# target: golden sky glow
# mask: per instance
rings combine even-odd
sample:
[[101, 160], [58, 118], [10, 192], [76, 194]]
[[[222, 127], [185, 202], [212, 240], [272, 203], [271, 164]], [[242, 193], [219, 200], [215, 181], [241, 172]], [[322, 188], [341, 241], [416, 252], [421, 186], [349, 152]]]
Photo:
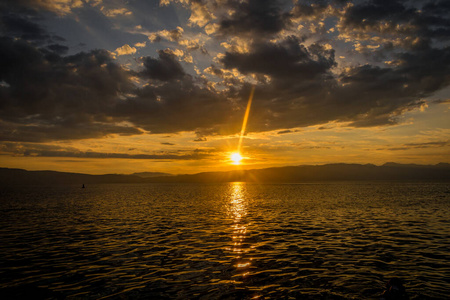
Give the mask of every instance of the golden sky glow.
[[173, 153], [174, 149], [191, 153], [195, 151], [210, 154], [203, 159], [193, 160], [113, 158], [71, 158], [39, 157], [19, 155], [8, 157], [4, 155], [0, 157], [3, 167], [20, 168], [34, 170], [55, 170], [71, 172], [85, 172], [94, 174], [117, 173], [131, 173], [143, 171], [166, 172], [178, 174], [225, 170], [237, 168], [259, 168], [292, 165], [333, 163], [337, 162], [352, 163], [373, 163], [378, 165], [391, 161], [402, 163], [435, 164], [447, 160], [449, 152], [445, 146], [435, 143], [449, 138], [450, 130], [436, 125], [446, 123], [445, 115], [449, 108], [445, 105], [427, 109], [427, 112], [415, 111], [405, 115], [407, 122], [398, 126], [354, 129], [338, 123], [332, 123], [296, 129], [288, 133], [281, 134], [277, 131], [261, 133], [250, 133], [245, 136], [242, 149], [247, 158], [238, 165], [231, 164], [230, 153], [235, 152], [239, 139], [238, 135], [210, 138], [202, 143], [194, 142], [196, 134], [187, 132], [174, 135], [142, 135], [129, 137], [111, 136], [106, 138], [69, 142], [45, 143], [50, 147], [73, 147], [84, 152], [119, 153], [135, 154], [148, 153]]

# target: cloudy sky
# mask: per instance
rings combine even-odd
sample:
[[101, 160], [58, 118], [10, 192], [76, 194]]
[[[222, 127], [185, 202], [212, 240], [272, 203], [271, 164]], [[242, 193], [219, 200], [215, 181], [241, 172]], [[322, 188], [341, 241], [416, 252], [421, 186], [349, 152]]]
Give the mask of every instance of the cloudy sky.
[[416, 0], [406, 1], [384, 0], [363, 1], [329, 0], [318, 1], [288, 0], [3, 0], [0, 6], [0, 166], [38, 170], [46, 169], [97, 174], [151, 171], [178, 173], [225, 170], [236, 168], [230, 161], [230, 152], [236, 151], [247, 103], [253, 86], [255, 90], [241, 151], [244, 159], [240, 167], [248, 168], [344, 162], [382, 164], [386, 162], [429, 164], [450, 161], [450, 1]]

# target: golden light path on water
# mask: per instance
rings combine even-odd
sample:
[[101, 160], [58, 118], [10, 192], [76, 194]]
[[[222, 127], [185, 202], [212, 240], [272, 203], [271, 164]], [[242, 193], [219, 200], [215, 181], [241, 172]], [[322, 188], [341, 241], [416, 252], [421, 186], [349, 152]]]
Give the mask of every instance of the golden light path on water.
[[230, 184], [231, 193], [230, 206], [230, 212], [233, 219], [233, 233], [232, 237], [233, 243], [232, 247], [230, 249], [235, 255], [236, 263], [235, 267], [236, 267], [238, 271], [241, 271], [240, 276], [245, 277], [249, 274], [248, 270], [251, 263], [251, 259], [244, 259], [243, 255], [251, 250], [247, 247], [243, 247], [243, 243], [245, 239], [247, 232], [247, 224], [241, 220], [247, 215], [247, 210], [245, 198], [244, 193], [244, 183], [240, 182], [234, 182]]

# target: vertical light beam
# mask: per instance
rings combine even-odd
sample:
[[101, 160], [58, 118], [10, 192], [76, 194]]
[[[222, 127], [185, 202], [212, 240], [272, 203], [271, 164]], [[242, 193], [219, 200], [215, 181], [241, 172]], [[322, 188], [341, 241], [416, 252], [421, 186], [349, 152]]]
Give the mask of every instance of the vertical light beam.
[[252, 87], [249, 98], [244, 117], [242, 128], [240, 134], [238, 146], [237, 151], [237, 153], [240, 153], [241, 146], [242, 144], [243, 136], [245, 132], [249, 115], [250, 110], [254, 93], [255, 88], [253, 85]]

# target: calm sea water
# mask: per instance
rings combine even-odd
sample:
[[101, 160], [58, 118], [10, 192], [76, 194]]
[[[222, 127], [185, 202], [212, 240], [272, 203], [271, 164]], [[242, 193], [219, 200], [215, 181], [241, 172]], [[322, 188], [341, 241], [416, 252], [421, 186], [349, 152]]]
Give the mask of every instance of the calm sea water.
[[262, 184], [229, 183], [225, 184], [186, 184], [92, 185], [82, 189], [78, 186], [34, 187], [1, 189], [0, 197], [0, 299], [271, 299], [375, 299], [382, 293], [385, 282], [392, 277], [402, 277], [411, 299], [448, 299], [450, 292], [450, 185], [445, 183], [380, 183]]

